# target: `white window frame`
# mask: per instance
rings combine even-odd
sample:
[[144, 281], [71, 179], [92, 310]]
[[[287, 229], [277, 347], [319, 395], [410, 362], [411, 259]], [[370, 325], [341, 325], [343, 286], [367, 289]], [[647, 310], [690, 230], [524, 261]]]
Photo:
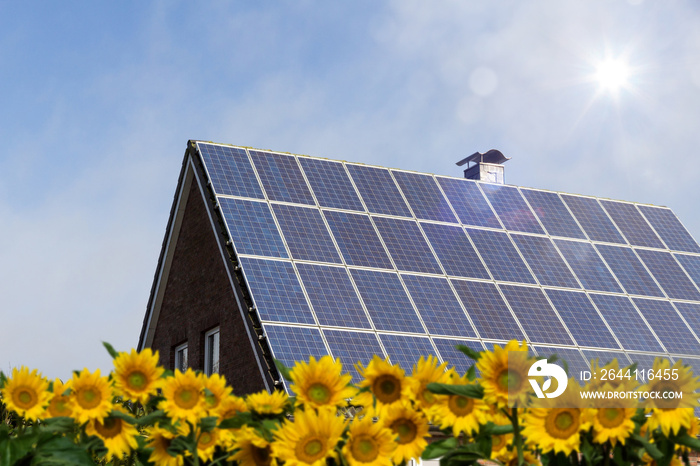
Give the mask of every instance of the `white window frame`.
[[[175, 347], [174, 352], [174, 359], [173, 370], [179, 370], [183, 372], [186, 371], [189, 366], [188, 355], [188, 343], [186, 342]], [[184, 365], [183, 362], [183, 355], [184, 357]]]
[[220, 327], [218, 326], [206, 332], [204, 338], [204, 372], [208, 377], [214, 373], [219, 373], [220, 351]]

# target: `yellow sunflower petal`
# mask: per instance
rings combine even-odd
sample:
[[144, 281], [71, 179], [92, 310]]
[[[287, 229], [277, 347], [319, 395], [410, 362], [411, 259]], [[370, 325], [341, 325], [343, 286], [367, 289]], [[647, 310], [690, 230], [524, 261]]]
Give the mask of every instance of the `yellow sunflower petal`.
[[0, 392], [4, 402], [9, 410], [14, 411], [28, 420], [36, 420], [45, 417], [45, 408], [49, 401], [52, 395], [48, 390], [50, 384], [35, 369], [30, 372], [27, 367], [23, 366], [19, 369], [15, 368], [12, 371], [12, 375], [7, 381], [4, 387]]

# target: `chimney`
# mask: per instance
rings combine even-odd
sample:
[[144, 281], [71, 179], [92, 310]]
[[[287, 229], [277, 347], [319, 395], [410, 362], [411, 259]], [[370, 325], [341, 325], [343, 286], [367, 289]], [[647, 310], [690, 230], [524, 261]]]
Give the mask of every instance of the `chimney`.
[[492, 149], [484, 153], [476, 152], [455, 164], [459, 166], [468, 164], [464, 172], [464, 176], [468, 179], [479, 180], [493, 183], [504, 184], [504, 167], [502, 164], [511, 158], [505, 157], [500, 151]]

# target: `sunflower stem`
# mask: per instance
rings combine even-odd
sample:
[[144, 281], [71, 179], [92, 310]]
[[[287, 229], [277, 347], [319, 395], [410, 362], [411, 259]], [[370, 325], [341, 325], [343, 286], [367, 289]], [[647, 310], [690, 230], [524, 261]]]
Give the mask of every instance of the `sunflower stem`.
[[513, 427], [514, 435], [514, 442], [517, 450], [518, 464], [520, 466], [524, 465], [524, 456], [523, 451], [522, 438], [519, 427], [518, 415], [517, 410], [517, 406], [512, 408], [512, 414], [511, 419]]

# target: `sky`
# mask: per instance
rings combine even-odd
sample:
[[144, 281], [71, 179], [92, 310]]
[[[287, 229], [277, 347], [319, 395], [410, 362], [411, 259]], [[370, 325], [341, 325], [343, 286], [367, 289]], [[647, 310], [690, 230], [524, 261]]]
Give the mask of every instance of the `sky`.
[[[458, 1], [252, 2], [125, 1], [119, 2], [0, 2], [0, 128], [0, 371], [26, 365], [50, 377], [68, 378], [75, 369], [111, 371], [111, 360], [100, 343], [107, 340], [119, 350], [136, 348], [187, 141], [199, 139], [460, 177], [463, 173], [454, 163], [475, 152], [496, 148], [512, 159], [506, 163], [506, 184], [669, 206], [695, 237], [700, 238], [699, 188], [700, 174], [700, 6], [694, 1], [606, 0]], [[601, 78], [612, 68], [616, 86]]]

